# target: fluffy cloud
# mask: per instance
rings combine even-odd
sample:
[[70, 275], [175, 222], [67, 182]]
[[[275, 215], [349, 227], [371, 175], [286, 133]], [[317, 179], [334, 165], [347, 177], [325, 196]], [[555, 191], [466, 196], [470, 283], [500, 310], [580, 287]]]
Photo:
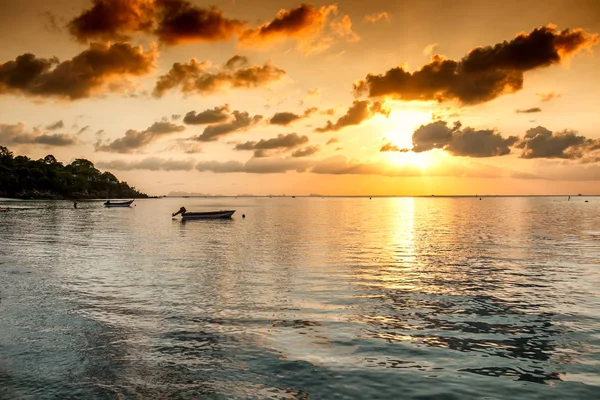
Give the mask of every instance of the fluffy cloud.
[[125, 135], [107, 144], [96, 143], [95, 148], [96, 151], [114, 152], [121, 153], [130, 153], [135, 151], [142, 147], [147, 145], [159, 138], [174, 133], [181, 132], [186, 129], [184, 126], [162, 121], [164, 122], [156, 122], [144, 131], [139, 131], [131, 129], [126, 131]]
[[382, 103], [377, 101], [372, 103], [368, 100], [358, 101], [360, 100], [355, 100], [352, 105], [347, 111], [346, 114], [341, 117], [334, 124], [330, 121], [323, 127], [314, 129], [317, 132], [337, 131], [348, 126], [358, 125], [377, 114], [381, 114], [387, 117], [389, 116], [390, 110], [384, 108]]
[[307, 157], [313, 155], [319, 151], [319, 147], [314, 145], [310, 145], [301, 149], [296, 150], [291, 153], [292, 157]]
[[405, 152], [409, 150], [407, 149], [402, 149], [395, 145], [390, 142], [387, 143], [386, 143], [380, 148], [380, 152]]
[[459, 61], [446, 59], [438, 55], [434, 56], [431, 62], [415, 72], [408, 72], [401, 66], [393, 68], [381, 75], [368, 74], [366, 78], [354, 85], [355, 95], [365, 94], [371, 97], [387, 96], [404, 100], [433, 100], [442, 101], [455, 100], [462, 104], [477, 104], [492, 100], [504, 94], [517, 92], [523, 88], [524, 72], [560, 63], [564, 58], [581, 50], [596, 44], [598, 36], [587, 33], [580, 29], [557, 31], [552, 25], [534, 29], [530, 34], [519, 34], [515, 39], [490, 46], [473, 49]]
[[193, 111], [188, 112], [185, 116], [183, 122], [187, 124], [199, 125], [200, 124], [211, 124], [218, 123], [226, 121], [230, 118], [230, 109], [228, 103], [219, 107], [215, 107], [212, 109], [208, 109], [204, 111], [197, 113]]
[[167, 159], [167, 160], [155, 157], [150, 157], [137, 161], [132, 161], [116, 160], [105, 162], [107, 161], [100, 161], [96, 163], [96, 167], [112, 170], [126, 171], [135, 170], [147, 170], [156, 171], [160, 170], [169, 171], [188, 171], [193, 169], [195, 163], [194, 159], [180, 160]]
[[303, 4], [298, 7], [290, 10], [283, 9], [279, 11], [274, 19], [255, 29], [249, 29], [243, 32], [239, 38], [241, 44], [248, 46], [257, 46], [290, 38], [296, 39], [301, 49], [306, 53], [323, 50], [329, 47], [339, 38], [350, 42], [358, 40], [358, 36], [352, 31], [352, 24], [350, 18], [346, 15], [338, 16], [338, 10], [336, 4], [317, 8], [310, 4]]
[[242, 21], [229, 19], [225, 17], [221, 11], [214, 7], [207, 9], [199, 8], [184, 0], [155, 0], [157, 6], [159, 11], [158, 26], [155, 32], [161, 42], [169, 44], [175, 44], [187, 42], [210, 41], [227, 41], [242, 31], [244, 24]]
[[376, 13], [365, 15], [365, 17], [364, 18], [366, 22], [374, 23], [383, 20], [390, 22], [391, 18], [389, 13], [385, 12], [378, 12], [380, 13]]
[[507, 138], [502, 137], [501, 134], [493, 130], [476, 130], [469, 127], [461, 129], [461, 125], [458, 121], [452, 128], [448, 127], [446, 121], [436, 121], [429, 124], [420, 126], [413, 134], [412, 139], [413, 145], [413, 149], [401, 149], [389, 143], [383, 146], [381, 151], [405, 151], [422, 152], [434, 149], [442, 149], [450, 154], [455, 156], [474, 157], [485, 157], [500, 156], [509, 154], [511, 146], [515, 144], [519, 139], [515, 136], [511, 136]]
[[562, 97], [562, 94], [560, 93], [550, 92], [548, 93], [536, 93], [536, 95], [540, 97], [541, 101], [546, 102]]
[[121, 90], [123, 85], [105, 85], [128, 76], [142, 76], [153, 70], [157, 54], [156, 48], [152, 48], [145, 53], [141, 47], [135, 47], [127, 43], [92, 43], [88, 49], [77, 55], [73, 59], [61, 62], [57, 58], [46, 59], [27, 53], [19, 56], [15, 59], [0, 65], [0, 94], [16, 94], [45, 97], [55, 97], [73, 100], [89, 97], [98, 92], [104, 87], [111, 92]]
[[201, 94], [210, 94], [225, 88], [251, 88], [266, 85], [282, 78], [287, 72], [266, 62], [263, 66], [254, 65], [244, 68], [234, 63], [232, 68], [229, 60], [222, 69], [213, 70], [207, 62], [200, 62], [193, 58], [188, 63], [175, 63], [167, 74], [160, 76], [153, 91], [154, 97], [160, 97], [171, 89], [179, 87], [181, 91], [186, 94], [196, 93]]
[[522, 140], [518, 143], [516, 147], [523, 149], [521, 158], [551, 158], [580, 159], [585, 162], [594, 162], [600, 160], [600, 140], [587, 139], [586, 137], [578, 135], [576, 132], [567, 130], [557, 133], [553, 133], [549, 130], [539, 125], [538, 127], [529, 129]]
[[155, 35], [162, 44], [173, 45], [192, 42], [205, 42], [228, 41], [236, 36], [243, 45], [254, 46], [287, 38], [295, 38], [306, 52], [327, 48], [337, 39], [354, 41], [359, 38], [352, 30], [350, 18], [346, 15], [339, 16], [336, 4], [317, 8], [309, 4], [303, 4], [293, 9], [279, 11], [274, 19], [254, 29], [248, 28], [246, 22], [228, 18], [216, 7], [203, 8], [195, 5], [190, 0], [93, 0], [93, 5], [68, 23], [69, 32], [80, 42], [87, 42], [91, 40], [114, 41], [122, 41], [141, 33]]
[[294, 148], [307, 143], [309, 140], [307, 136], [300, 136], [296, 133], [292, 133], [290, 134], [279, 134], [277, 137], [269, 139], [262, 139], [258, 141], [248, 141], [244, 143], [240, 143], [235, 146], [234, 150], [254, 150], [256, 158], [268, 156], [267, 150], [281, 149], [286, 150]]
[[248, 112], [242, 112], [235, 110], [232, 114], [233, 120], [229, 122], [218, 124], [210, 125], [206, 127], [201, 135], [191, 138], [191, 139], [204, 142], [215, 141], [222, 137], [237, 131], [243, 131], [256, 124], [262, 119], [261, 115], [250, 116]]
[[281, 112], [275, 113], [269, 121], [270, 124], [281, 125], [286, 126], [294, 122], [303, 118], [307, 118], [318, 110], [317, 108], [309, 108], [301, 115], [296, 114], [291, 112]]
[[53, 134], [45, 133], [36, 128], [32, 131], [28, 131], [23, 123], [13, 124], [15, 125], [5, 124], [0, 124], [0, 142], [4, 145], [36, 144], [59, 147], [75, 145], [79, 143], [79, 141], [75, 136], [66, 134]]
[[516, 113], [535, 113], [543, 111], [540, 109], [542, 108], [536, 107], [532, 108], [526, 109], [518, 109], [517, 108]]
[[62, 120], [60, 120], [47, 126], [46, 127], [47, 130], [55, 130], [64, 128], [65, 125], [64, 124]]
[[124, 40], [137, 33], [150, 33], [156, 35], [161, 42], [170, 45], [188, 42], [209, 41], [225, 41], [242, 32], [244, 25], [242, 21], [228, 19], [216, 7], [206, 8], [200, 8], [185, 0], [94, 0], [91, 8], [83, 11], [80, 15], [69, 22], [68, 27], [70, 32], [77, 40], [84, 42], [95, 39], [106, 40]]

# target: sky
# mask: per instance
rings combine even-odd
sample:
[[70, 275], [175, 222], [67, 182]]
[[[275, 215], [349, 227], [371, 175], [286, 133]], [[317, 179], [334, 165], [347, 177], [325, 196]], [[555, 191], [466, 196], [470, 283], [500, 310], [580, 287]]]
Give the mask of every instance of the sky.
[[19, 2], [0, 0], [0, 144], [19, 154], [39, 159], [50, 153], [65, 164], [82, 157], [150, 195], [271, 195], [493, 195], [600, 194], [600, 59], [597, 53], [600, 29], [600, 4], [597, 0], [491, 1], [365, 1], [313, 2], [241, 0], [214, 1], [186, 0], [32, 0]]

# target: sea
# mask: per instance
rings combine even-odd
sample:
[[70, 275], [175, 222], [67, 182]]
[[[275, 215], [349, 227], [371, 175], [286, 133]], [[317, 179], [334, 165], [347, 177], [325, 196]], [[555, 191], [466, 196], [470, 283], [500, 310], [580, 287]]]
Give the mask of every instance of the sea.
[[[0, 213], [0, 399], [565, 399], [596, 399], [600, 397], [600, 197], [445, 197], [359, 198], [299, 197], [208, 197], [137, 199], [130, 208], [105, 208], [102, 201], [80, 201], [76, 209], [69, 201], [0, 201], [9, 211]], [[230, 220], [183, 221], [170, 215], [183, 205], [188, 211], [237, 210]]]

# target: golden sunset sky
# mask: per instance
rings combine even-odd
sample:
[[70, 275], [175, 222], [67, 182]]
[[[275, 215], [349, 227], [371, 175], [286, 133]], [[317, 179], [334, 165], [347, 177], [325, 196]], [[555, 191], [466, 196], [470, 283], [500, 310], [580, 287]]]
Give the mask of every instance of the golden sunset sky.
[[0, 0], [0, 144], [17, 153], [38, 159], [50, 153], [65, 164], [82, 157], [150, 195], [179, 194], [395, 195], [548, 194], [600, 193], [600, 60], [597, 53], [600, 28], [600, 4], [597, 0], [491, 1], [352, 1], [300, 3], [291, 1], [109, 0]]

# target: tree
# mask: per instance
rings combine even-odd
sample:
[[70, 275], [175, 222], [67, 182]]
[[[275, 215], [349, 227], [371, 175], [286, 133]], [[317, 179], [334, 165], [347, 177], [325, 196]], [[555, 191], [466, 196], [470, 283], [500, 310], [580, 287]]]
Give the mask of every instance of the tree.
[[50, 154], [46, 156], [45, 156], [43, 160], [45, 164], [49, 165], [53, 165], [58, 164], [58, 162], [54, 156]]

